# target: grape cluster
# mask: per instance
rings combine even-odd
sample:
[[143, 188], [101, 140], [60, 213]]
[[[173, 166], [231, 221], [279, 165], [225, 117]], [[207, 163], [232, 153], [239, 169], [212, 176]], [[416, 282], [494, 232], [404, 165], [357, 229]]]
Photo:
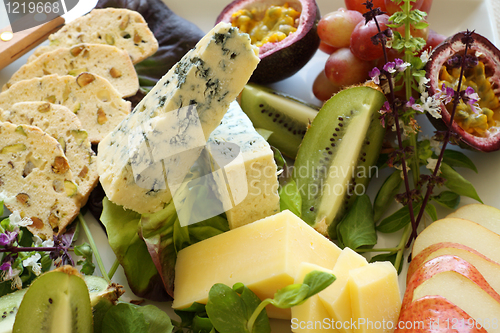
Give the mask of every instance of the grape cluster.
[[[323, 16], [318, 24], [318, 34], [321, 40], [319, 49], [330, 55], [326, 61], [324, 70], [317, 77], [313, 85], [313, 93], [319, 99], [324, 101], [328, 99], [343, 87], [361, 83], [368, 79], [368, 73], [374, 67], [382, 67], [384, 63], [382, 45], [375, 45], [372, 41], [372, 37], [378, 33], [376, 22], [372, 20], [365, 24], [365, 19], [362, 14], [368, 10], [363, 4], [367, 0], [345, 0], [345, 8], [340, 8]], [[390, 15], [400, 10], [400, 6], [391, 0], [373, 0], [374, 7], [379, 7], [385, 14], [377, 15], [377, 21], [381, 31], [388, 28]], [[444, 40], [445, 36], [439, 34], [428, 28], [423, 29], [411, 29], [410, 35], [423, 38], [428, 41], [424, 51], [435, 47]], [[428, 13], [433, 0], [417, 0], [411, 4], [414, 9], [418, 9]], [[399, 58], [403, 56], [392, 50], [388, 50], [389, 61]], [[395, 30], [405, 36], [404, 26]]]

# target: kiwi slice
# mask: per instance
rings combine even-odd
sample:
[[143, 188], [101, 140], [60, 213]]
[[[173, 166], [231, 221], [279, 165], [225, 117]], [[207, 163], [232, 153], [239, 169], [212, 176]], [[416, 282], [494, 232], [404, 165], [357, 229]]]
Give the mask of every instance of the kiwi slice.
[[268, 140], [269, 144], [277, 148], [285, 155], [292, 158], [295, 158], [300, 144], [309, 125], [318, 113], [317, 107], [284, 94], [265, 87], [254, 84], [247, 84], [243, 90], [240, 97], [240, 104], [243, 110], [251, 120], [255, 128], [262, 128], [273, 132]]
[[8, 333], [12, 332], [12, 329], [15, 319], [17, 313], [22, 300], [27, 290], [28, 289], [22, 289], [16, 291], [0, 297], [0, 311], [1, 315], [0, 320], [0, 333]]
[[[94, 318], [94, 326], [101, 323], [104, 315], [111, 306], [115, 305], [118, 299], [123, 293], [123, 286], [116, 284], [109, 284], [101, 277], [86, 275], [84, 277], [89, 292], [92, 311]], [[10, 293], [4, 296], [0, 297], [0, 311], [1, 315], [0, 320], [0, 333], [11, 333], [19, 307], [28, 288], [26, 288]], [[97, 331], [94, 328], [94, 333]]]
[[302, 219], [322, 233], [333, 239], [336, 238], [336, 226], [345, 213], [355, 196], [363, 194], [370, 177], [377, 169], [373, 169], [380, 151], [385, 132], [379, 120], [379, 112], [385, 100], [384, 93], [369, 86], [360, 86], [346, 89], [338, 93], [324, 104], [305, 135], [295, 161], [293, 175], [302, 198]]
[[34, 281], [28, 289], [22, 301], [14, 323], [13, 333], [40, 333], [44, 332], [73, 333], [93, 333], [93, 324], [92, 313], [89, 294], [86, 283], [75, 269], [70, 266], [63, 266], [65, 267], [45, 273], [36, 279]]

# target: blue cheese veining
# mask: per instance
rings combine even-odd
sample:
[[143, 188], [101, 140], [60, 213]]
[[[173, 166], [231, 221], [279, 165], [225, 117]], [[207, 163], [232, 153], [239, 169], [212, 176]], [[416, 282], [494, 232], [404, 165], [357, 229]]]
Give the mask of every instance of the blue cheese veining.
[[277, 168], [274, 158], [274, 154], [266, 140], [255, 130], [251, 121], [241, 109], [237, 102], [233, 102], [218, 127], [212, 133], [208, 141], [208, 147], [213, 158], [223, 160], [217, 164], [223, 165], [227, 190], [219, 189], [223, 203], [229, 207], [229, 202], [224, 202], [223, 194], [228, 193], [231, 200], [230, 206], [226, 214], [231, 229], [256, 221], [279, 212], [279, 202], [277, 172]]
[[173, 198], [168, 184], [176, 184], [187, 172], [193, 162], [197, 159], [211, 132], [218, 126], [228, 107], [244, 87], [259, 62], [256, 48], [251, 45], [248, 35], [239, 33], [238, 29], [226, 23], [220, 23], [215, 27], [165, 75], [122, 123], [99, 143], [98, 156], [98, 167], [101, 183], [109, 199], [113, 202], [142, 214], [155, 212], [163, 208]]

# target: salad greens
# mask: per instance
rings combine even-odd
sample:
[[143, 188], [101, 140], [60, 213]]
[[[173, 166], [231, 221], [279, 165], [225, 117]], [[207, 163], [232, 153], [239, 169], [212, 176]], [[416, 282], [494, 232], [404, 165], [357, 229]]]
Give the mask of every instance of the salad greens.
[[169, 333], [173, 331], [173, 326], [169, 317], [165, 312], [152, 305], [139, 306], [134, 304], [126, 303], [118, 303], [117, 305], [110, 308], [104, 316], [102, 323], [102, 332], [111, 333]]
[[186, 329], [190, 332], [205, 333], [267, 333], [271, 330], [265, 307], [270, 304], [283, 309], [303, 304], [307, 299], [325, 289], [337, 279], [333, 274], [316, 270], [308, 273], [301, 284], [293, 284], [277, 291], [272, 299], [266, 299], [262, 301], [247, 287], [241, 283], [236, 283], [232, 288], [223, 284], [216, 284], [210, 289], [206, 306], [195, 302], [188, 308], [175, 311], [181, 319], [181, 323], [173, 322], [176, 327], [175, 333]]
[[139, 230], [140, 215], [132, 211], [124, 209], [120, 206], [115, 205], [106, 198], [103, 201], [103, 212], [101, 216], [101, 222], [105, 225], [110, 246], [114, 252], [117, 259], [124, 269], [127, 280], [132, 291], [138, 296], [152, 299], [153, 300], [167, 300], [168, 296], [164, 290], [161, 278], [151, 258], [146, 245], [139, 234]]
[[348, 247], [355, 250], [361, 247], [373, 247], [377, 242], [377, 235], [375, 229], [373, 211], [370, 199], [367, 194], [356, 197], [352, 207], [337, 226], [337, 233], [340, 247]]

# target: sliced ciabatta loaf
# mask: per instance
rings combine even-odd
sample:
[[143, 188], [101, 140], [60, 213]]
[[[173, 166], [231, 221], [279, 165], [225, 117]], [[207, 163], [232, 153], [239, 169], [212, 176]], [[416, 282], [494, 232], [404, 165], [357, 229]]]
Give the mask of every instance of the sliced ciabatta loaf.
[[83, 128], [80, 121], [76, 115], [64, 106], [53, 104], [46, 102], [23, 102], [14, 104], [11, 108], [0, 113], [0, 121], [6, 121], [15, 124], [25, 124], [38, 127], [42, 130], [56, 139], [61, 146], [67, 158], [76, 183], [79, 191], [79, 199], [82, 204], [85, 204], [91, 191], [94, 189], [98, 181], [98, 177], [95, 154], [92, 149], [87, 133]]
[[29, 217], [34, 222], [27, 228], [33, 233], [47, 239], [52, 238], [53, 234], [64, 231], [66, 227], [77, 215], [81, 206], [78, 194], [78, 188], [73, 179], [69, 164], [59, 143], [52, 137], [37, 127], [26, 125], [17, 125], [7, 122], [0, 122], [0, 198], [10, 211], [19, 211], [21, 217]]
[[76, 19], [57, 32], [49, 36], [49, 45], [37, 48], [33, 54], [29, 57], [28, 62], [32, 61], [42, 54], [60, 47], [69, 47], [74, 45], [83, 43], [96, 44], [105, 44], [115, 46], [127, 52], [132, 60], [134, 64], [139, 62], [154, 54], [158, 48], [158, 43], [141, 14], [127, 9], [109, 8], [104, 9], [95, 9], [86, 15]]
[[52, 75], [17, 82], [8, 89], [0, 94], [0, 108], [8, 110], [16, 103], [30, 101], [43, 101], [51, 103], [64, 105], [77, 115], [88, 134], [91, 143], [97, 143], [110, 132], [130, 113], [131, 103], [123, 100], [118, 92], [108, 81], [97, 75], [85, 72], [76, 77]]
[[44, 54], [33, 61], [24, 65], [16, 72], [12, 76], [8, 82], [3, 86], [2, 91], [6, 90], [13, 84], [20, 81], [52, 74], [77, 76], [83, 72], [88, 72], [99, 75], [109, 81], [120, 93], [122, 97], [127, 97], [135, 95], [139, 87], [138, 77], [132, 62], [126, 52], [113, 46], [98, 44], [80, 44], [72, 47], [59, 48]]

